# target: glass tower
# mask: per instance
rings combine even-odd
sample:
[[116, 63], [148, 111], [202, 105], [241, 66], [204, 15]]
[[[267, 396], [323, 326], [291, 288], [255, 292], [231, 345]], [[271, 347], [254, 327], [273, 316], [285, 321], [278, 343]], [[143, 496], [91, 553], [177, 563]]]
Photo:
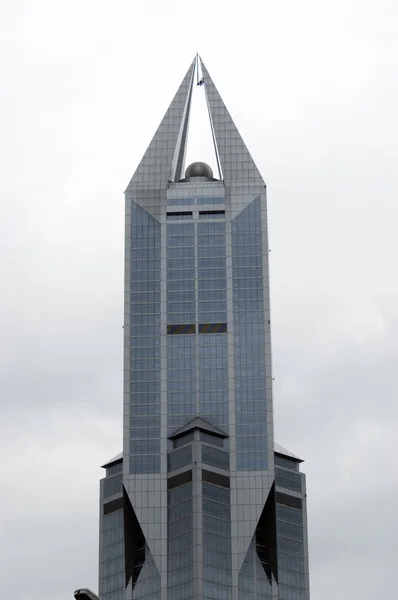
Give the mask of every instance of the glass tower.
[[[189, 69], [126, 191], [124, 362], [124, 433], [123, 452], [105, 465], [106, 477], [101, 481], [100, 516], [100, 596], [102, 600], [309, 600], [305, 478], [299, 471], [300, 459], [273, 443], [273, 425], [266, 186], [203, 63], [201, 79], [194, 77], [200, 61], [197, 57]], [[198, 83], [206, 97], [218, 169], [215, 177], [208, 164], [197, 162], [184, 169], [192, 91]]]

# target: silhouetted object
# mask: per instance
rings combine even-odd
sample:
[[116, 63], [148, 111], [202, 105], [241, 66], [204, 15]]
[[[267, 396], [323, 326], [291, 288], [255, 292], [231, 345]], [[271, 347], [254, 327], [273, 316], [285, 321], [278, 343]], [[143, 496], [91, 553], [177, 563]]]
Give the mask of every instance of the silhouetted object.
[[83, 589], [79, 589], [74, 592], [74, 598], [77, 600], [99, 600], [99, 597], [90, 590], [86, 588], [81, 588]]

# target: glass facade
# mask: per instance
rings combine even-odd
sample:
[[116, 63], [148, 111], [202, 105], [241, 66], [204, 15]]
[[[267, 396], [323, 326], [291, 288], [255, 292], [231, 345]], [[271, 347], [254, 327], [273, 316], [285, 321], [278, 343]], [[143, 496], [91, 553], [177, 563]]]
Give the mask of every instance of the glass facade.
[[198, 323], [223, 323], [227, 321], [226, 300], [226, 251], [225, 228], [225, 221], [221, 222], [206, 222], [197, 224], [197, 265], [198, 269], [197, 274], [198, 296]]
[[239, 600], [271, 600], [272, 596], [272, 589], [259, 558], [257, 553], [255, 540], [253, 541], [250, 546], [242, 566], [239, 576]]
[[143, 562], [137, 581], [135, 582], [132, 595], [134, 600], [160, 600], [161, 596], [160, 581], [160, 577], [154, 561], [148, 547], [146, 546], [143, 553]]
[[280, 467], [298, 472], [299, 470], [299, 464], [297, 461], [275, 454], [274, 460], [275, 464], [275, 467]]
[[[161, 336], [165, 336], [166, 395], [167, 401], [167, 434], [171, 435], [198, 415], [229, 436], [231, 423], [230, 394], [233, 385], [235, 405], [234, 420], [236, 472], [268, 471], [266, 356], [266, 304], [263, 248], [264, 238], [261, 197], [254, 199], [229, 222], [224, 210], [199, 210], [201, 189], [197, 189], [192, 204], [184, 197], [180, 205], [191, 209], [180, 212], [169, 210], [164, 228], [138, 206], [133, 209], [132, 242], [134, 249], [131, 271], [131, 328], [133, 343], [131, 350], [130, 468], [139, 475], [160, 469], [161, 383]], [[168, 491], [167, 529], [168, 533], [168, 599], [184, 600], [192, 597], [199, 580], [193, 559], [193, 546], [202, 519], [202, 571], [203, 599], [232, 600], [231, 507], [230, 490], [217, 484], [217, 472], [230, 470], [230, 442], [203, 431], [195, 438], [193, 431], [173, 441], [173, 449], [167, 455], [167, 471], [174, 477], [176, 488]], [[303, 561], [303, 527], [297, 509], [278, 505], [276, 517], [280, 600], [305, 600]], [[250, 544], [238, 576], [239, 598], [265, 600], [272, 597], [271, 571], [267, 562], [270, 551], [257, 540]], [[302, 481], [295, 462], [283, 456], [276, 456], [275, 477], [277, 488], [302, 494]], [[208, 480], [202, 482], [200, 512], [193, 513], [193, 481], [173, 474], [193, 468], [196, 458], [206, 471]], [[160, 256], [163, 245], [165, 249], [166, 284], [164, 297], [166, 327], [162, 330]], [[143, 568], [138, 579], [140, 587], [134, 588], [133, 599], [145, 588], [149, 594], [157, 594], [158, 590], [149, 591]], [[121, 473], [115, 473], [103, 488], [108, 494], [119, 484]], [[228, 323], [232, 324], [232, 336], [228, 336]], [[233, 364], [229, 359], [233, 342]]]
[[220, 438], [202, 431], [200, 433], [200, 440], [206, 444], [207, 444], [221, 448], [225, 447], [224, 446], [224, 440]]
[[175, 207], [179, 206], [190, 207], [197, 206], [197, 205], [202, 207], [206, 205], [215, 205], [224, 204], [225, 200], [223, 196], [212, 196], [204, 195], [206, 196], [197, 197], [193, 196], [189, 197], [169, 198], [167, 202], [168, 207]]
[[308, 553], [307, 541], [305, 476], [299, 472], [299, 463], [290, 458], [275, 456], [275, 479], [277, 492], [276, 499], [276, 515], [279, 583], [279, 600], [308, 600], [309, 596]]
[[181, 448], [173, 451], [168, 454], [168, 471], [177, 470], [192, 463], [192, 447], [189, 445]]
[[[221, 448], [225, 442], [211, 433], [191, 431], [175, 440], [173, 450], [168, 453], [168, 472], [179, 471], [191, 472], [194, 456], [200, 458], [196, 479], [201, 482], [200, 504], [194, 509], [194, 494], [192, 481], [169, 490], [167, 495], [168, 517], [168, 599], [188, 600], [194, 596], [198, 575], [195, 571], [193, 553], [194, 539], [198, 540], [198, 531], [202, 530], [203, 566], [202, 575], [204, 600], [232, 600], [231, 541], [231, 527], [229, 477], [229, 452]], [[276, 475], [277, 492], [276, 509], [276, 521], [279, 600], [308, 600], [308, 559], [306, 555], [306, 529], [304, 507], [303, 475], [298, 471], [298, 462], [276, 455], [285, 467], [277, 469], [288, 477], [287, 482]], [[102, 543], [100, 549], [100, 580], [101, 600], [125, 600], [125, 588], [123, 511], [120, 507], [122, 484], [121, 475], [122, 461], [107, 468], [107, 476], [102, 482]], [[272, 600], [272, 589], [266, 570], [266, 546], [260, 552], [258, 539], [252, 541], [239, 573], [238, 582], [239, 600]], [[156, 600], [161, 600], [160, 576], [148, 547], [144, 544], [137, 551], [134, 571], [135, 577], [132, 595], [133, 600], [145, 598]], [[212, 471], [202, 471], [200, 464], [206, 469], [216, 468], [213, 484], [207, 480]], [[220, 478], [219, 470], [224, 471], [228, 475]], [[300, 479], [300, 490], [296, 489], [296, 481]], [[192, 450], [196, 444], [198, 450]]]
[[123, 471], [123, 467], [122, 462], [120, 459], [119, 461], [108, 466], [106, 466], [106, 476], [108, 477], [115, 474], [124, 472]]
[[209, 334], [199, 336], [198, 360], [199, 368], [199, 406], [200, 414], [214, 425], [220, 428], [227, 433], [229, 429], [228, 378], [228, 355], [227, 353], [228, 343], [226, 334]]
[[101, 600], [125, 600], [125, 575], [124, 552], [124, 527], [122, 497], [122, 479], [121, 475], [122, 461], [120, 460], [107, 468], [107, 477], [101, 481], [100, 524], [100, 547], [99, 551], [100, 565], [100, 578], [99, 585], [101, 593]]
[[132, 201], [131, 206], [131, 224], [130, 294], [131, 319], [130, 332], [133, 341], [130, 362], [130, 473], [146, 473], [159, 472], [160, 468], [160, 309], [160, 249], [161, 233], [160, 224], [141, 207]]
[[278, 574], [279, 576], [279, 600], [307, 600], [306, 567], [304, 541], [304, 534], [303, 511], [300, 509], [294, 508], [277, 503], [276, 509], [277, 519]]
[[225, 214], [220, 215], [224, 221], [200, 223], [193, 218], [198, 214], [188, 213], [188, 218], [193, 222], [167, 223], [167, 360], [168, 428], [169, 434], [198, 414], [207, 418], [216, 425], [228, 430], [229, 423], [227, 319], [227, 307]]
[[123, 510], [118, 510], [107, 515], [103, 515], [103, 543], [101, 551], [102, 556], [100, 588], [101, 590], [101, 600], [125, 600], [124, 543]]
[[194, 577], [193, 564], [193, 496], [192, 483], [188, 483], [168, 492], [168, 600], [188, 600], [194, 596], [194, 592], [193, 581]]
[[188, 324], [195, 323], [195, 246], [194, 223], [171, 223], [167, 225], [167, 316], [168, 324]]
[[231, 546], [230, 501], [230, 490], [208, 483], [202, 482], [203, 540], [203, 599], [228, 600], [232, 599]]
[[207, 465], [214, 466], [223, 469], [229, 470], [229, 452], [210, 446], [211, 445], [202, 444], [201, 449], [201, 454], [202, 462]]
[[103, 485], [103, 494], [104, 498], [115, 495], [116, 494], [120, 494], [122, 490], [122, 474], [120, 471], [119, 473], [109, 476], [104, 480]]
[[298, 472], [294, 473], [288, 470], [281, 468], [275, 467], [275, 475], [276, 485], [291, 490], [298, 492], [302, 491], [301, 475]]
[[247, 206], [232, 222], [232, 255], [234, 331], [235, 379], [236, 434], [236, 461], [238, 470], [264, 470], [268, 468], [267, 444], [267, 417], [265, 367], [265, 339], [263, 251], [263, 240], [260, 197]]
[[167, 365], [168, 369], [167, 386], [168, 433], [171, 434], [179, 427], [183, 425], [196, 415], [197, 378], [196, 361], [196, 340], [194, 335], [167, 335]]

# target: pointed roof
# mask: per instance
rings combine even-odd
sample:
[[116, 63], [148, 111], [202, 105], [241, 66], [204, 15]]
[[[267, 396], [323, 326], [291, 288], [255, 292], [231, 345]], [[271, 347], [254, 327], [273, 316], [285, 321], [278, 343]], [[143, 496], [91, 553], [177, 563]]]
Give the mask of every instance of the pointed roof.
[[196, 58], [194, 59], [188, 70], [146, 151], [131, 180], [126, 191], [139, 187], [146, 187], [149, 181], [152, 187], [166, 187], [169, 180], [181, 179], [184, 162], [187, 137]]
[[275, 443], [274, 446], [274, 451], [275, 453], [285, 457], [290, 458], [296, 461], [297, 462], [304, 462], [304, 460], [299, 457], [280, 445]]
[[188, 422], [182, 427], [176, 430], [169, 438], [170, 440], [176, 439], [196, 429], [200, 430], [220, 438], [227, 438], [228, 436], [221, 430], [211, 424], [207, 421], [200, 417], [196, 417]]
[[195, 57], [132, 178], [125, 193], [128, 199], [136, 202], [157, 219], [160, 219], [161, 207], [165, 201], [167, 185], [171, 182], [179, 182], [184, 176], [184, 172], [195, 70], [199, 73], [200, 65], [202, 70], [204, 91], [206, 99], [216, 158], [218, 169], [232, 207], [232, 217], [242, 211], [251, 201], [265, 190], [265, 184], [259, 172], [206, 67], [199, 57]]
[[265, 184], [237, 128], [224, 103], [203, 61], [200, 61], [201, 65], [211, 125], [213, 133], [213, 138], [222, 176], [227, 186], [249, 183]]
[[105, 468], [111, 466], [111, 465], [120, 461], [123, 459], [123, 452], [120, 453], [111, 459], [101, 466], [101, 468]]

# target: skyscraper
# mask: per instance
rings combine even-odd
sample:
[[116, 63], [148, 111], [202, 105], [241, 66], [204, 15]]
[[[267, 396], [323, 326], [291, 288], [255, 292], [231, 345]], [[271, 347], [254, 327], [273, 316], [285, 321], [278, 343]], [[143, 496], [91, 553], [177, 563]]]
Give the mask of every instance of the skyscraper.
[[[106, 476], [101, 482], [100, 555], [100, 596], [102, 600], [269, 600], [309, 600], [305, 478], [299, 471], [300, 459], [274, 444], [273, 429], [266, 186], [203, 63], [199, 79], [199, 58], [190, 67], [126, 190], [124, 365], [124, 430], [123, 453], [105, 464]], [[195, 85], [199, 83], [207, 102], [218, 173], [198, 161], [184, 168], [192, 94]]]

